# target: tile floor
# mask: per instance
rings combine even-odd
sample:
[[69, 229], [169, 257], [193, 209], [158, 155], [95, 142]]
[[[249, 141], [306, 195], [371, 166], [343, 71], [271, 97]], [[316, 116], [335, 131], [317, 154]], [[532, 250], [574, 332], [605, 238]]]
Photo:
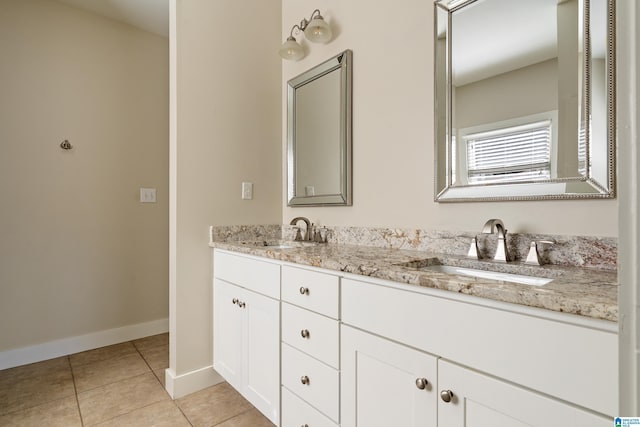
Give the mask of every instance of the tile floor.
[[248, 402], [225, 382], [173, 401], [164, 389], [164, 369], [168, 367], [168, 334], [161, 334], [128, 342], [5, 370], [0, 371], [0, 426], [46, 426], [50, 427], [105, 426], [230, 427], [274, 427], [271, 423]]

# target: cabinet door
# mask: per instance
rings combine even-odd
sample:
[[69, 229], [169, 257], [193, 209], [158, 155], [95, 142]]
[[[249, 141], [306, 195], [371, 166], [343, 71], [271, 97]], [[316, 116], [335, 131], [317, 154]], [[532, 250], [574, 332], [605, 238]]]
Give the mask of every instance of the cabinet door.
[[214, 331], [213, 342], [213, 368], [236, 389], [241, 391], [243, 382], [242, 375], [242, 351], [243, 341], [242, 337], [243, 311], [237, 303], [243, 295], [243, 289], [219, 279], [215, 279], [214, 283], [213, 320]]
[[541, 427], [560, 426], [578, 427], [585, 426], [595, 427], [612, 425], [611, 419], [599, 416], [579, 409], [547, 396], [536, 393], [445, 361], [441, 359], [438, 363], [439, 387], [438, 393], [452, 391], [452, 397], [448, 403], [440, 397], [438, 401], [438, 427], [484, 427], [507, 426], [512, 427], [537, 426]]
[[245, 314], [244, 333], [244, 388], [243, 393], [248, 400], [275, 424], [279, 424], [280, 392], [280, 333], [280, 326], [279, 301], [246, 290], [242, 299], [242, 310]]
[[[437, 359], [433, 356], [367, 333], [342, 325], [341, 359], [342, 369], [341, 394], [341, 419], [343, 427], [387, 427], [392, 426], [415, 427], [425, 427], [436, 426], [437, 418]], [[426, 385], [422, 384], [423, 379], [427, 381]]]

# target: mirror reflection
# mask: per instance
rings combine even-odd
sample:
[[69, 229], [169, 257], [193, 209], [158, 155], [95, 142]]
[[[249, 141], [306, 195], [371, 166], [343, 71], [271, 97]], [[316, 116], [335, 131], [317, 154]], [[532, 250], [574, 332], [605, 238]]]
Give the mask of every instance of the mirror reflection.
[[288, 206], [315, 205], [351, 205], [351, 51], [345, 51], [288, 82]]
[[608, 32], [613, 27], [607, 16], [607, 0], [494, 0], [436, 1], [436, 186], [436, 201], [453, 201], [475, 199], [492, 200], [591, 197], [613, 197], [613, 137], [609, 107], [613, 105], [612, 78], [612, 53]]

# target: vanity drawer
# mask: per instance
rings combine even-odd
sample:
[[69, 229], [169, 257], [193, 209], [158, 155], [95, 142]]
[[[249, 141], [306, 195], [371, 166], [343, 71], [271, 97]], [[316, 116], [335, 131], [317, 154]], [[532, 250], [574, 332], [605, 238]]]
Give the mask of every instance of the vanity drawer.
[[281, 427], [298, 427], [306, 425], [310, 427], [338, 427], [335, 423], [304, 401], [290, 391], [286, 388], [282, 386], [282, 412]]
[[[338, 371], [288, 345], [283, 342], [282, 347], [282, 384], [297, 395], [336, 422], [339, 420], [339, 375]], [[307, 384], [302, 384], [304, 379]]]
[[214, 253], [214, 276], [228, 282], [276, 299], [280, 299], [280, 265], [277, 264], [243, 256], [226, 253], [216, 250]]
[[338, 321], [292, 305], [287, 303], [282, 303], [282, 320], [281, 325], [282, 341], [330, 365], [335, 368], [339, 368], [339, 323]]
[[339, 277], [332, 275], [314, 271], [294, 267], [282, 266], [282, 300], [286, 301], [291, 303], [328, 316], [335, 319], [339, 319]]

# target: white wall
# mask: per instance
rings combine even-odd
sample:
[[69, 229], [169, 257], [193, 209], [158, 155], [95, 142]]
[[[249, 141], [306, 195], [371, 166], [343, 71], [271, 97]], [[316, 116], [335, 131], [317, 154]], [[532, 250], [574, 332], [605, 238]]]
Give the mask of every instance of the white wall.
[[[239, 2], [235, 0], [201, 1], [172, 0], [174, 27], [171, 34], [173, 70], [172, 81], [176, 89], [172, 96], [171, 164], [172, 198], [170, 210], [171, 236], [170, 285], [171, 289], [170, 376], [179, 377], [212, 365], [212, 265], [211, 250], [208, 246], [208, 226], [220, 225], [279, 223], [281, 218], [281, 136], [280, 96], [281, 60], [277, 53], [280, 43], [280, 0], [255, 0]], [[241, 200], [241, 181], [254, 182], [254, 200]]]
[[[168, 40], [117, 22], [47, 0], [0, 0], [0, 276], [0, 352], [166, 318], [168, 314]], [[139, 204], [138, 188], [157, 187], [158, 204]], [[58, 146], [63, 139], [69, 139], [75, 149], [65, 152]]]
[[[286, 81], [347, 48], [353, 50], [353, 177], [354, 187], [352, 207], [313, 208], [284, 208], [282, 221], [286, 223], [295, 216], [306, 216], [317, 224], [398, 227], [468, 231], [479, 230], [487, 219], [497, 217], [503, 219], [511, 232], [523, 232], [577, 235], [617, 236], [617, 200], [434, 204], [433, 91], [433, 1], [407, 0], [376, 2], [361, 0], [283, 0], [282, 41], [288, 35], [292, 25], [318, 8], [335, 31], [334, 40], [326, 45], [311, 44], [300, 38], [308, 49], [308, 56], [296, 63], [283, 62], [282, 109], [286, 112]], [[286, 200], [286, 188], [282, 185], [283, 200]], [[286, 118], [281, 123], [286, 130]]]

